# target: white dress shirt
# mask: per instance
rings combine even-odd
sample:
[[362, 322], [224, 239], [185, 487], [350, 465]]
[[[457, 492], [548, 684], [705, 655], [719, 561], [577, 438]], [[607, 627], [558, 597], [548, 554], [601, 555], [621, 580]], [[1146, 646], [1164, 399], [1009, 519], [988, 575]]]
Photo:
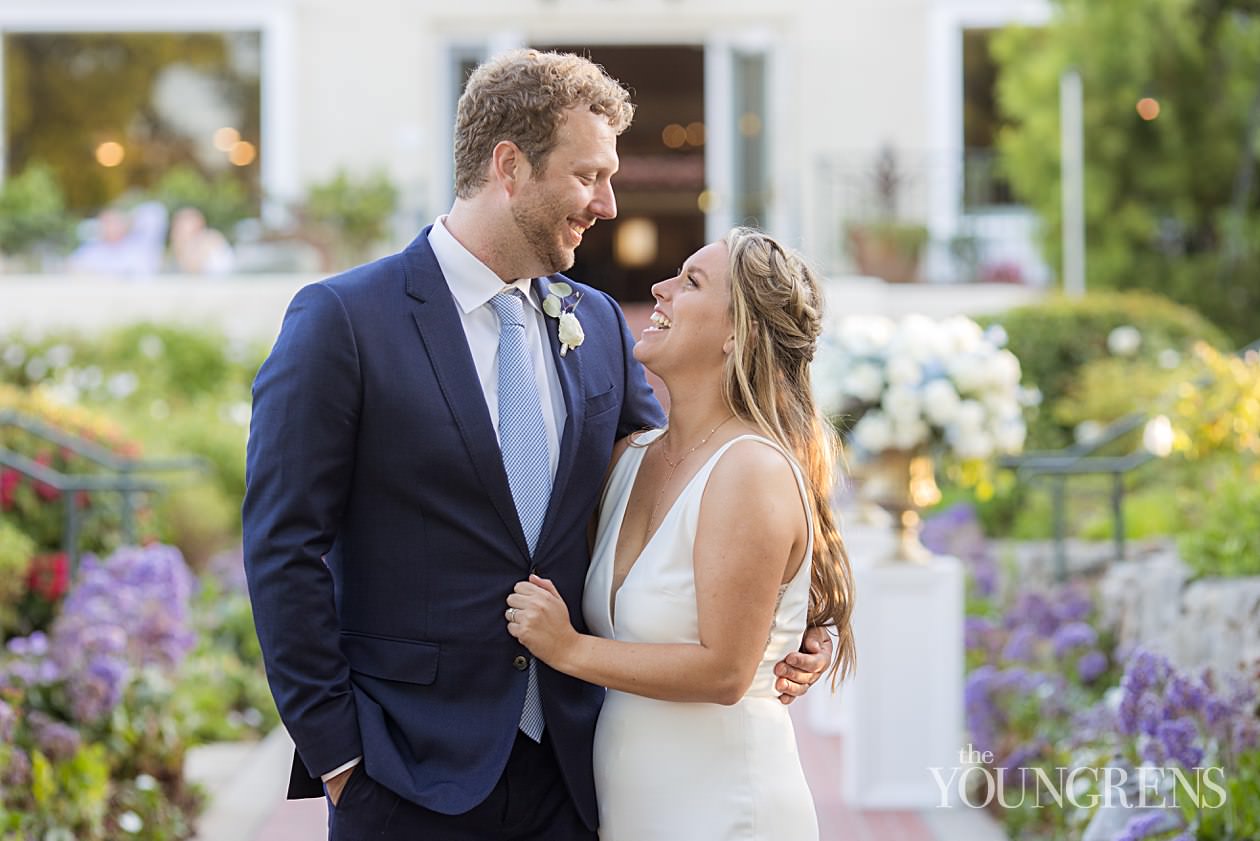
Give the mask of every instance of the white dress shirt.
[[[509, 289], [519, 289], [530, 304], [525, 310], [535, 317], [525, 319], [526, 340], [532, 356], [535, 379], [539, 386], [541, 407], [548, 445], [549, 462], [553, 480], [558, 466], [560, 434], [567, 416], [564, 400], [546, 330], [545, 315], [532, 289], [532, 279], [518, 279], [509, 284], [505, 283], [452, 236], [445, 226], [444, 214], [436, 219], [428, 236], [428, 240], [456, 303], [492, 423], [498, 436], [498, 377], [497, 360], [500, 326], [498, 316], [488, 303], [494, 295]], [[358, 757], [320, 776], [324, 782], [359, 764], [363, 757]]]
[[535, 380], [538, 385], [543, 419], [546, 430], [550, 468], [554, 479], [558, 463], [560, 438], [567, 415], [553, 355], [546, 331], [545, 315], [533, 291], [531, 278], [525, 278], [506, 283], [455, 239], [447, 229], [444, 215], [436, 219], [428, 235], [428, 240], [457, 305], [492, 424], [498, 436], [498, 377], [497, 360], [500, 326], [498, 316], [488, 303], [494, 295], [512, 289], [520, 289], [529, 304], [525, 321], [526, 341], [532, 357]]

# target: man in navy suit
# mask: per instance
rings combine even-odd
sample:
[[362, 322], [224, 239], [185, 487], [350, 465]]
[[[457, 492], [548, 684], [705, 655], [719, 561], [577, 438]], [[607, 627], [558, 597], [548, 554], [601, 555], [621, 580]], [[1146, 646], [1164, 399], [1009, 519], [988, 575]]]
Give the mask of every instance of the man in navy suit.
[[[271, 688], [297, 750], [289, 796], [329, 796], [331, 839], [594, 839], [597, 817], [590, 748], [603, 690], [550, 670], [507, 634], [501, 617], [504, 597], [531, 570], [553, 581], [570, 606], [579, 606], [588, 560], [587, 531], [615, 439], [665, 421], [631, 349], [633, 342], [619, 309], [606, 294], [562, 278], [586, 229], [617, 214], [610, 180], [618, 167], [616, 141], [634, 112], [625, 89], [584, 58], [522, 50], [497, 57], [475, 71], [459, 104], [455, 141], [456, 201], [403, 252], [300, 290], [290, 306], [279, 337], [255, 384], [244, 517], [246, 571]], [[782, 665], [791, 695], [800, 694], [828, 665], [830, 645], [811, 646], [822, 651]], [[563, 298], [563, 321], [557, 316], [547, 297]], [[515, 315], [505, 315], [503, 296], [512, 296]], [[571, 620], [585, 631], [579, 607]]]

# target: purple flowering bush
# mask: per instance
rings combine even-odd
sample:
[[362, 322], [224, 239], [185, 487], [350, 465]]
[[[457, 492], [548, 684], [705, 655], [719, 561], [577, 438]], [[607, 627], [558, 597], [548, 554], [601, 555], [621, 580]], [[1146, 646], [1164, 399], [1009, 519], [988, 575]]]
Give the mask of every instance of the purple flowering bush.
[[[951, 509], [924, 524], [923, 538], [928, 547], [960, 557], [969, 573], [969, 597], [964, 631], [967, 667], [964, 704], [969, 740], [978, 753], [989, 752], [988, 770], [1017, 791], [991, 803], [1010, 837], [1030, 841], [1140, 841], [1260, 841], [1260, 708], [1257, 703], [1260, 669], [1249, 678], [1180, 671], [1160, 655], [1140, 649], [1123, 651], [1097, 621], [1096, 596], [1087, 583], [1079, 581], [1044, 591], [1019, 590], [1006, 581], [971, 511]], [[1217, 768], [1215, 779], [1225, 792], [1224, 803], [1209, 796], [1197, 805], [1184, 796], [1175, 808], [1123, 809], [1113, 830], [1106, 820], [1105, 772], [1126, 772], [1129, 796], [1136, 797], [1143, 772], [1165, 771], [1163, 794], [1168, 795], [1173, 768], [1192, 780], [1209, 768]], [[1037, 771], [1056, 781], [1079, 769], [1086, 771], [1075, 801], [1051, 802], [1047, 789], [1033, 785]]]
[[[171, 826], [188, 828], [185, 817], [176, 822], [168, 813], [195, 814], [198, 796], [183, 785], [182, 769], [185, 744], [179, 721], [169, 715], [174, 682], [195, 641], [188, 621], [192, 579], [178, 550], [156, 544], [150, 547], [121, 549], [103, 560], [87, 556], [49, 632], [9, 639], [0, 662], [0, 735], [6, 735], [0, 766], [0, 837], [72, 837], [85, 841], [119, 837], [120, 804], [151, 802], [154, 808], [144, 815], [128, 809], [145, 829], [137, 838], [187, 837], [169, 832]], [[131, 781], [143, 776], [157, 781], [157, 794], [136, 798]]]

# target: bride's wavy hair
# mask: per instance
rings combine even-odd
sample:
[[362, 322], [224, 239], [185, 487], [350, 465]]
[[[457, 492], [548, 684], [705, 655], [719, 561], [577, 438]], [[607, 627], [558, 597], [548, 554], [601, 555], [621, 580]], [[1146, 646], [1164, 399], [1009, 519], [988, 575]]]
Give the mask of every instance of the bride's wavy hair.
[[850, 674], [857, 655], [851, 625], [855, 589], [849, 559], [830, 504], [841, 447], [834, 429], [815, 406], [809, 373], [822, 323], [822, 297], [818, 278], [802, 258], [759, 230], [737, 226], [724, 237], [729, 253], [730, 290], [734, 348], [725, 360], [724, 397], [731, 411], [794, 454], [805, 475], [814, 522], [814, 539], [809, 618], [810, 625], [834, 627], [837, 636], [835, 661], [830, 672], [834, 683]]

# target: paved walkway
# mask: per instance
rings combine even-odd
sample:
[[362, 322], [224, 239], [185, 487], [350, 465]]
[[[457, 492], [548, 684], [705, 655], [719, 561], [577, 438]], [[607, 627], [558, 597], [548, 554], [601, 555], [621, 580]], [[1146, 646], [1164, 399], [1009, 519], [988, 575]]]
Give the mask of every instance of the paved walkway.
[[[226, 747], [197, 755], [191, 773], [217, 792], [202, 824], [198, 841], [321, 841], [326, 838], [327, 809], [323, 800], [284, 801], [292, 747], [282, 729], [278, 731], [254, 748]], [[841, 798], [841, 737], [812, 731], [803, 707], [794, 716], [802, 762], [814, 797], [821, 830], [821, 841], [1005, 841], [1004, 836], [982, 815], [970, 810], [866, 811], [850, 808]]]

